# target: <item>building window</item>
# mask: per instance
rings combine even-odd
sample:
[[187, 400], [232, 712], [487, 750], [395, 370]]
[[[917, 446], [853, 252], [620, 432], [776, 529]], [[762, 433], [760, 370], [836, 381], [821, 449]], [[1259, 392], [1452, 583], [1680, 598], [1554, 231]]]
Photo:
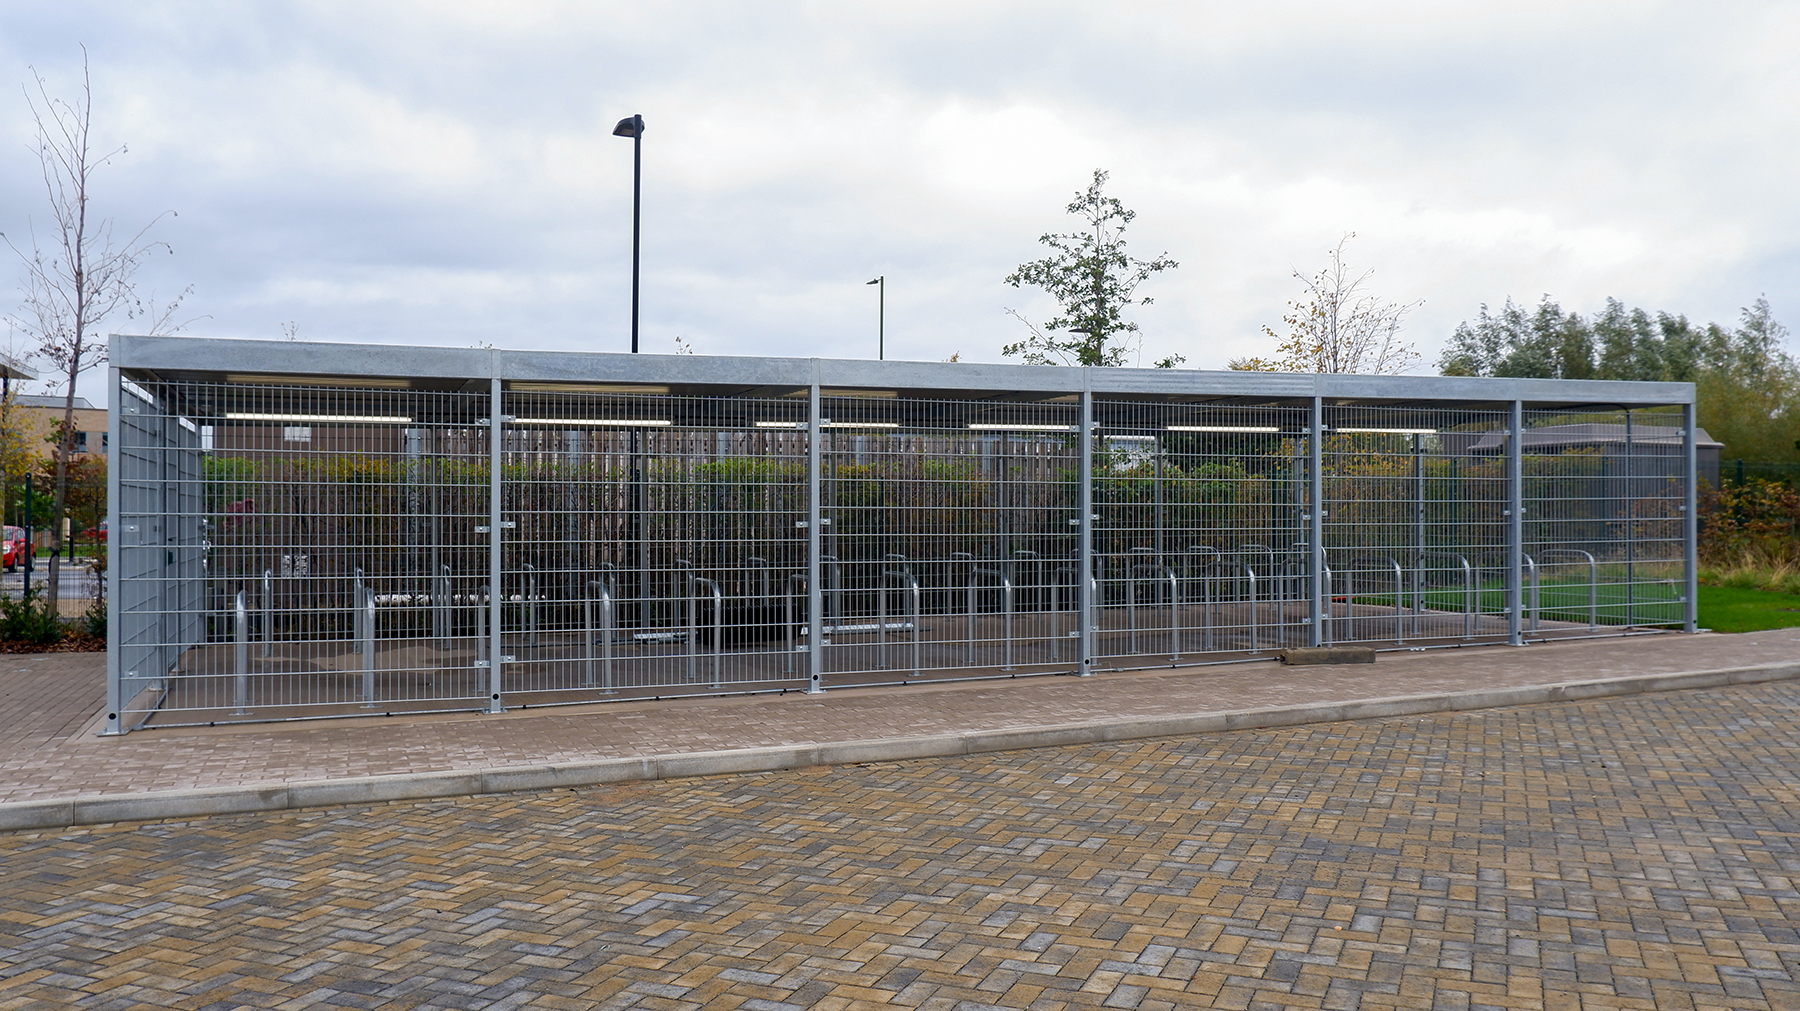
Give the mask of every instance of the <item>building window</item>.
[[77, 453], [87, 453], [88, 433], [84, 431], [79, 431], [74, 434], [72, 450]]

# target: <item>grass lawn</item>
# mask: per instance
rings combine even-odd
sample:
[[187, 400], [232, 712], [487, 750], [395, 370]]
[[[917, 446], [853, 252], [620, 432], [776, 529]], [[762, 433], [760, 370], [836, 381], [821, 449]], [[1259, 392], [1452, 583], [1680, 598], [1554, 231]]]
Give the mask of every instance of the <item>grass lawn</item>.
[[1732, 633], [1757, 631], [1800, 626], [1800, 595], [1702, 585], [1699, 590], [1699, 626], [1718, 632]]

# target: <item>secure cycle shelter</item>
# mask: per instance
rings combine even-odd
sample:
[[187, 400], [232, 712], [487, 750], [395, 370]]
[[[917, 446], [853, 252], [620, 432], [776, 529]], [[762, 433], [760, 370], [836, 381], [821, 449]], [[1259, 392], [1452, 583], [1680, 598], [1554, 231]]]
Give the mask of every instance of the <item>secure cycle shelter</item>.
[[[797, 359], [593, 354], [118, 336], [112, 348], [108, 734], [153, 726], [531, 706], [1184, 666], [1267, 658], [1284, 647], [1348, 643], [1407, 649], [1695, 628], [1696, 435], [1691, 384], [1280, 374]], [[1606, 432], [1604, 450], [1566, 433]]]

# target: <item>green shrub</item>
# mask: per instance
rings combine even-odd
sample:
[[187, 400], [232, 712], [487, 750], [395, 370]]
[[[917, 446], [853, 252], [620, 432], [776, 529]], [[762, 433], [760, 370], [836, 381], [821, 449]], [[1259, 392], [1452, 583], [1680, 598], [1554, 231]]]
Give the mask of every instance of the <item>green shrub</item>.
[[0, 597], [0, 640], [47, 645], [59, 641], [63, 634], [62, 624], [54, 609], [39, 589], [33, 588], [21, 598]]

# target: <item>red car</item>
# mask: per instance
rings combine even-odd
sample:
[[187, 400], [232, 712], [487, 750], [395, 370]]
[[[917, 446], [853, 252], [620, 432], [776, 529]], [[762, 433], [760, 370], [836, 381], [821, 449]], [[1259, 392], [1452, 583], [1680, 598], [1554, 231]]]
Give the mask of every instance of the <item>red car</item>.
[[[4, 529], [3, 561], [5, 571], [12, 572], [25, 559], [27, 550], [24, 528], [8, 525]], [[36, 552], [32, 552], [33, 558]]]

